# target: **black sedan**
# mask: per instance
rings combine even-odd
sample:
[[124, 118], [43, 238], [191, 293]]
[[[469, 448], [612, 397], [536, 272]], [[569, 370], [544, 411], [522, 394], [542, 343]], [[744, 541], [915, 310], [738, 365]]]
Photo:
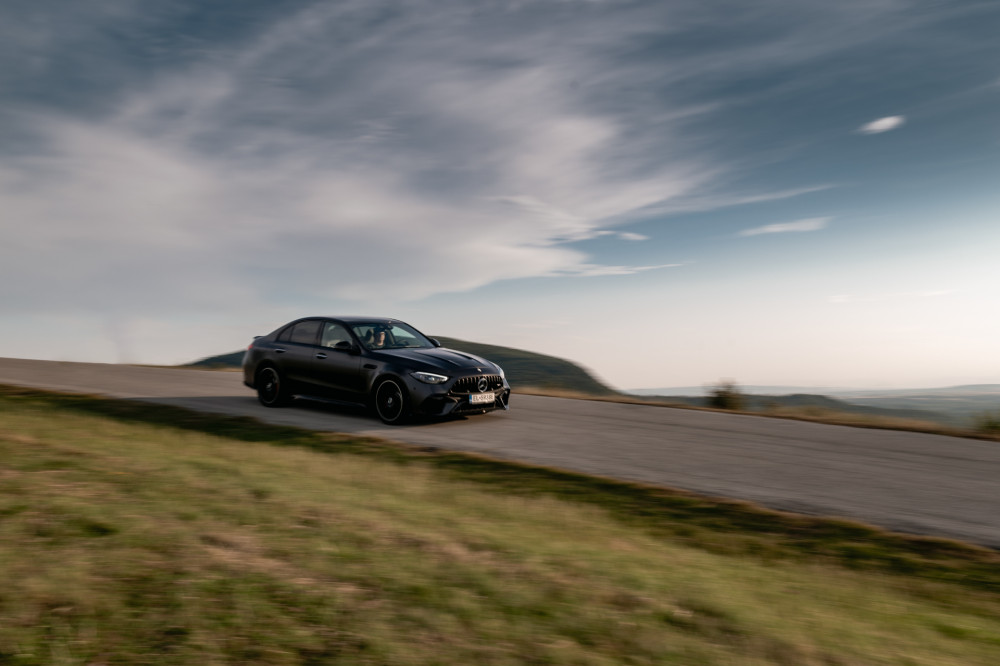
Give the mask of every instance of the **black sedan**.
[[284, 405], [296, 396], [370, 406], [386, 424], [397, 424], [416, 414], [435, 416], [482, 413], [508, 408], [510, 388], [499, 365], [476, 356], [445, 348], [407, 324], [393, 319], [365, 317], [310, 317], [293, 321], [267, 335], [255, 338], [245, 353], [243, 361], [244, 383], [255, 390], [261, 403], [269, 408]]

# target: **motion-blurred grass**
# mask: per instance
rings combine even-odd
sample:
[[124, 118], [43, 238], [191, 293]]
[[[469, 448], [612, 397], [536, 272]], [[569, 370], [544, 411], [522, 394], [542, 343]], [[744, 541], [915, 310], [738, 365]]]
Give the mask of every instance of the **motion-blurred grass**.
[[406, 448], [120, 401], [6, 390], [0, 396], [0, 655], [2, 664], [319, 664], [323, 663], [418, 664], [994, 664], [1000, 662], [1000, 557], [989, 551], [946, 541], [892, 536], [861, 525], [783, 515], [740, 504], [454, 454]]

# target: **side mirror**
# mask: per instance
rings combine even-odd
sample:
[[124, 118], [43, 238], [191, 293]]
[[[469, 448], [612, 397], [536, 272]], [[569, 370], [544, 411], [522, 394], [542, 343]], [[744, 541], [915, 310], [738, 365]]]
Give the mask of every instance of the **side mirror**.
[[337, 343], [334, 347], [335, 350], [340, 351], [344, 351], [349, 352], [353, 350], [354, 346], [350, 341], [346, 340], [342, 340]]
[[433, 338], [429, 338], [429, 340], [435, 348], [440, 347], [441, 347], [441, 344], [437, 339]]

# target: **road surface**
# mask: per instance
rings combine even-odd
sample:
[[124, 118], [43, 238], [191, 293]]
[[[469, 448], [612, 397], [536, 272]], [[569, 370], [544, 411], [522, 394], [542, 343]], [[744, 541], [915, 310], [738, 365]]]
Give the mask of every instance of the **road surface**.
[[243, 386], [240, 373], [0, 358], [0, 383], [64, 391], [92, 393], [179, 406], [206, 412], [255, 417], [265, 422], [386, 438], [411, 444], [457, 450], [694, 491], [705, 494], [753, 501], [767, 507], [809, 514], [853, 518], [901, 532], [950, 537], [1000, 549], [1000, 443], [909, 432], [857, 428], [702, 411], [522, 395], [512, 396], [511, 411], [444, 422], [390, 428], [356, 410], [302, 403], [281, 410], [260, 407], [252, 391]]

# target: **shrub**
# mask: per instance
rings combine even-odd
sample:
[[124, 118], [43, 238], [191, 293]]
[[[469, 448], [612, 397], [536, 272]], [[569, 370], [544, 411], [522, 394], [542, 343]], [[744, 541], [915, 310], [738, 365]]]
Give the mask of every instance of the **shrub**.
[[738, 385], [733, 380], [723, 380], [711, 390], [708, 401], [709, 406], [715, 408], [729, 410], [744, 410], [746, 401], [744, 395], [739, 389]]
[[992, 434], [1000, 434], [1000, 411], [995, 412], [985, 412], [977, 416], [975, 421], [976, 429], [981, 432]]

